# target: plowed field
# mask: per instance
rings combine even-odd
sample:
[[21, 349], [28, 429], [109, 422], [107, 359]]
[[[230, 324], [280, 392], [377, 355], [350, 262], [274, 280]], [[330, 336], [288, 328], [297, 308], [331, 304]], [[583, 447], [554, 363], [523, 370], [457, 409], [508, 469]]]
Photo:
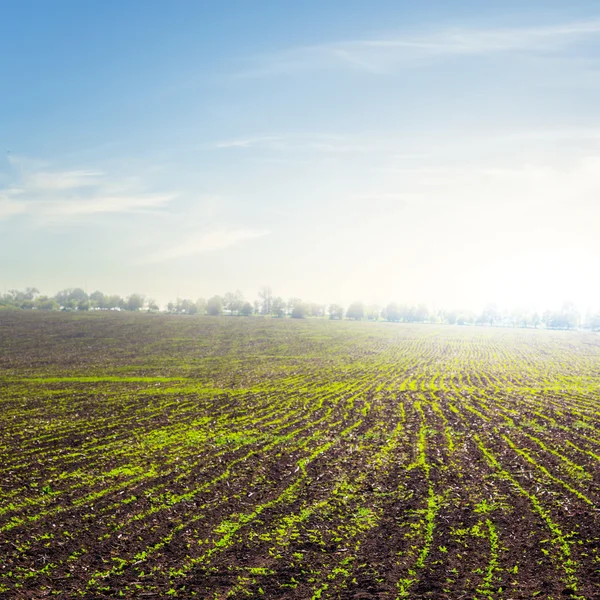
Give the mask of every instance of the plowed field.
[[600, 336], [596, 334], [439, 326], [151, 315], [28, 313], [0, 313], [0, 598], [246, 598], [301, 599], [436, 598], [461, 599], [600, 598]]

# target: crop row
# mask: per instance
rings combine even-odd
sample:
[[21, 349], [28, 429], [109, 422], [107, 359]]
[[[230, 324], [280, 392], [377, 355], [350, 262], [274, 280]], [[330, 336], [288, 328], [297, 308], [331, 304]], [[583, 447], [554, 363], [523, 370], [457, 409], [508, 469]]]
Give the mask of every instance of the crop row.
[[[600, 488], [600, 342], [595, 334], [339, 323], [108, 315], [78, 319], [53, 314], [45, 324], [51, 342], [30, 342], [40, 315], [11, 315], [11, 341], [1, 382], [0, 495], [0, 591], [8, 598], [54, 596], [64, 597], [349, 598], [365, 595], [393, 598], [594, 598], [600, 594], [599, 518]], [[88, 355], [76, 353], [87, 339]]]

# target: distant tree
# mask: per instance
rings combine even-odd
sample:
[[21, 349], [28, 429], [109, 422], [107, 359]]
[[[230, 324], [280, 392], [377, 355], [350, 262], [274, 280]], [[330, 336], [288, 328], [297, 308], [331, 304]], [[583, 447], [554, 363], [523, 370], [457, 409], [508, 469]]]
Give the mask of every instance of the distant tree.
[[88, 301], [89, 299], [88, 294], [81, 288], [75, 288], [71, 290], [69, 295], [69, 299], [73, 300], [78, 303], [84, 301]]
[[118, 295], [114, 294], [107, 297], [106, 302], [107, 308], [113, 310], [122, 308], [124, 305], [124, 300]]
[[320, 304], [312, 302], [308, 303], [308, 314], [312, 317], [323, 317], [325, 314], [325, 305]]
[[67, 288], [56, 293], [55, 297], [54, 297], [56, 301], [59, 305], [60, 307], [64, 307], [68, 304], [70, 296], [71, 290], [70, 288]]
[[397, 303], [393, 302], [386, 306], [383, 312], [384, 317], [387, 321], [394, 322], [398, 322], [402, 320], [402, 309]]
[[435, 312], [431, 311], [428, 320], [431, 324], [432, 323], [438, 324], [444, 322], [444, 320], [441, 315], [440, 311]]
[[515, 327], [521, 327], [522, 318], [527, 319], [523, 312], [519, 308], [515, 307], [510, 310], [511, 311], [506, 312], [503, 318], [503, 324], [508, 326]]
[[35, 307], [34, 301], [39, 291], [35, 288], [26, 288], [26, 291], [14, 290], [9, 290], [8, 293], [3, 296], [2, 304], [14, 307], [16, 308], [31, 309]]
[[217, 316], [223, 314], [223, 303], [221, 297], [217, 296], [212, 296], [214, 297], [209, 298], [207, 302], [207, 314], [213, 316]]
[[542, 320], [546, 325], [546, 327], [553, 329], [573, 329], [578, 327], [580, 322], [580, 316], [579, 312], [574, 304], [570, 302], [565, 302], [560, 311], [545, 311]]
[[442, 316], [443, 319], [446, 323], [451, 324], [456, 324], [457, 320], [457, 311], [453, 310], [449, 310], [451, 311], [443, 311]]
[[90, 304], [92, 308], [104, 309], [108, 308], [107, 303], [108, 305], [108, 298], [101, 291], [95, 290], [89, 297]]
[[177, 298], [175, 305], [175, 312], [182, 314], [188, 314], [190, 315], [197, 314], [198, 310], [197, 306], [195, 302], [189, 299], [185, 299]]
[[124, 309], [128, 311], [132, 311], [136, 312], [142, 309], [144, 304], [144, 296], [140, 294], [134, 293], [127, 298], [125, 302]]
[[366, 309], [366, 316], [368, 320], [373, 321], [378, 321], [380, 317], [381, 313], [381, 310], [379, 306], [375, 305], [369, 305]]
[[235, 294], [232, 292], [226, 292], [223, 296], [223, 310], [227, 312], [231, 315], [233, 314], [233, 306], [235, 303]]
[[511, 310], [509, 318], [509, 322], [512, 327], [527, 328], [533, 325], [533, 321], [534, 315], [529, 311], [524, 308], [520, 307], [516, 307]]
[[35, 300], [35, 305], [37, 309], [42, 310], [56, 310], [59, 308], [58, 304], [55, 299], [47, 296], [38, 296]]
[[249, 316], [253, 314], [253, 305], [249, 302], [245, 302], [242, 306], [240, 312], [241, 316]]
[[223, 309], [233, 315], [233, 309], [235, 302], [235, 294], [232, 292], [227, 292], [222, 296], [222, 301]]
[[147, 304], [148, 312], [157, 312], [160, 310], [156, 300], [150, 298], [147, 300]]
[[193, 315], [198, 314], [198, 308], [196, 302], [190, 299], [185, 299], [184, 302], [184, 309], [186, 314], [188, 314]]
[[360, 320], [365, 317], [365, 305], [361, 302], [353, 302], [348, 308], [346, 312], [346, 317], [350, 319], [356, 320]]
[[286, 313], [286, 303], [282, 298], [278, 296], [271, 300], [271, 314], [279, 318], [284, 317]]
[[329, 318], [333, 320], [339, 320], [343, 319], [344, 313], [344, 309], [342, 305], [336, 304], [330, 304], [328, 310]]
[[261, 314], [266, 315], [272, 314], [272, 308], [273, 294], [272, 289], [268, 286], [263, 286], [259, 292], [259, 297], [261, 301]]
[[17, 290], [9, 290], [7, 294], [3, 296], [2, 304], [24, 309], [31, 309], [35, 307], [35, 300], [39, 294], [39, 289], [32, 287], [27, 287], [25, 291]]
[[473, 324], [477, 321], [477, 316], [471, 311], [459, 311], [457, 314], [457, 321], [456, 321], [458, 325], [467, 325]]
[[429, 318], [429, 311], [428, 307], [424, 304], [420, 304], [415, 308], [414, 315], [414, 320], [417, 322], [426, 322]]
[[302, 300], [297, 300], [294, 304], [290, 314], [291, 318], [302, 319], [307, 317], [309, 311], [309, 307], [307, 303], [300, 301]]
[[598, 313], [588, 315], [585, 323], [585, 327], [594, 331], [600, 331], [600, 312], [596, 312]]
[[64, 310], [88, 310], [90, 305], [89, 302], [89, 298], [86, 292], [80, 288], [68, 288], [58, 292], [54, 298], [59, 305]]
[[549, 310], [545, 310], [541, 317], [542, 322], [546, 327], [551, 328], [553, 320], [553, 313]]
[[57, 302], [62, 310], [74, 310], [76, 307], [76, 303], [73, 299], [71, 294], [73, 290], [71, 288], [67, 288], [60, 291], [54, 297]]
[[574, 303], [570, 302], [565, 302], [562, 307], [561, 313], [568, 329], [574, 329], [579, 327], [581, 318], [578, 310]]
[[291, 317], [291, 314], [293, 310], [297, 303], [298, 304], [302, 302], [303, 301], [299, 298], [293, 297], [287, 301], [286, 306], [286, 311]]
[[23, 295], [25, 300], [34, 300], [40, 293], [40, 292], [37, 288], [33, 287], [26, 287], [25, 291]]
[[196, 301], [196, 305], [198, 314], [204, 315], [206, 313], [207, 303], [205, 299], [203, 298], [198, 298]]
[[223, 300], [223, 308], [228, 311], [230, 315], [239, 314], [242, 307], [244, 303], [244, 297], [241, 291], [237, 290], [236, 292], [228, 292], [224, 295]]
[[502, 320], [501, 315], [496, 305], [491, 303], [485, 307], [480, 316], [477, 320], [483, 324], [495, 325], [500, 324]]
[[243, 294], [240, 290], [236, 290], [234, 294], [235, 298], [233, 305], [233, 309], [235, 313], [239, 315], [243, 307], [246, 302]]
[[422, 304], [416, 306], [401, 306], [399, 309], [400, 320], [411, 323], [418, 322], [423, 322], [429, 320], [429, 311], [426, 305]]

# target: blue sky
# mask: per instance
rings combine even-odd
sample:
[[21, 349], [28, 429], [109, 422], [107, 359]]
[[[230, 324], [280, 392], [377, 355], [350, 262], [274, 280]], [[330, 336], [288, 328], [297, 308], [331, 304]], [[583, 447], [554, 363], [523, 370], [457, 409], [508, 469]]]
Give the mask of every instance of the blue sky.
[[600, 306], [600, 235], [600, 11], [593, 2], [424, 2], [140, 2], [0, 1], [0, 141], [0, 284], [7, 289], [34, 285], [49, 293], [70, 285], [124, 294], [140, 291], [163, 302], [175, 297], [203, 297], [239, 288], [251, 299], [261, 285], [269, 284], [277, 294], [321, 301], [427, 302], [432, 306], [479, 306], [492, 299], [504, 305], [553, 306], [572, 299], [584, 308]]

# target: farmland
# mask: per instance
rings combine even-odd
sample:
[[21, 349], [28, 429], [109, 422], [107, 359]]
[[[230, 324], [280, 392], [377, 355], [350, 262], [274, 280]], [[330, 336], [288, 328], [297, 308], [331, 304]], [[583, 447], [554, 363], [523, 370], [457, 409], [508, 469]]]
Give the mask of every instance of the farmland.
[[396, 324], [124, 314], [35, 313], [0, 313], [0, 598], [272, 598], [325, 599], [409, 598], [488, 599], [600, 598], [600, 335], [592, 333]]

